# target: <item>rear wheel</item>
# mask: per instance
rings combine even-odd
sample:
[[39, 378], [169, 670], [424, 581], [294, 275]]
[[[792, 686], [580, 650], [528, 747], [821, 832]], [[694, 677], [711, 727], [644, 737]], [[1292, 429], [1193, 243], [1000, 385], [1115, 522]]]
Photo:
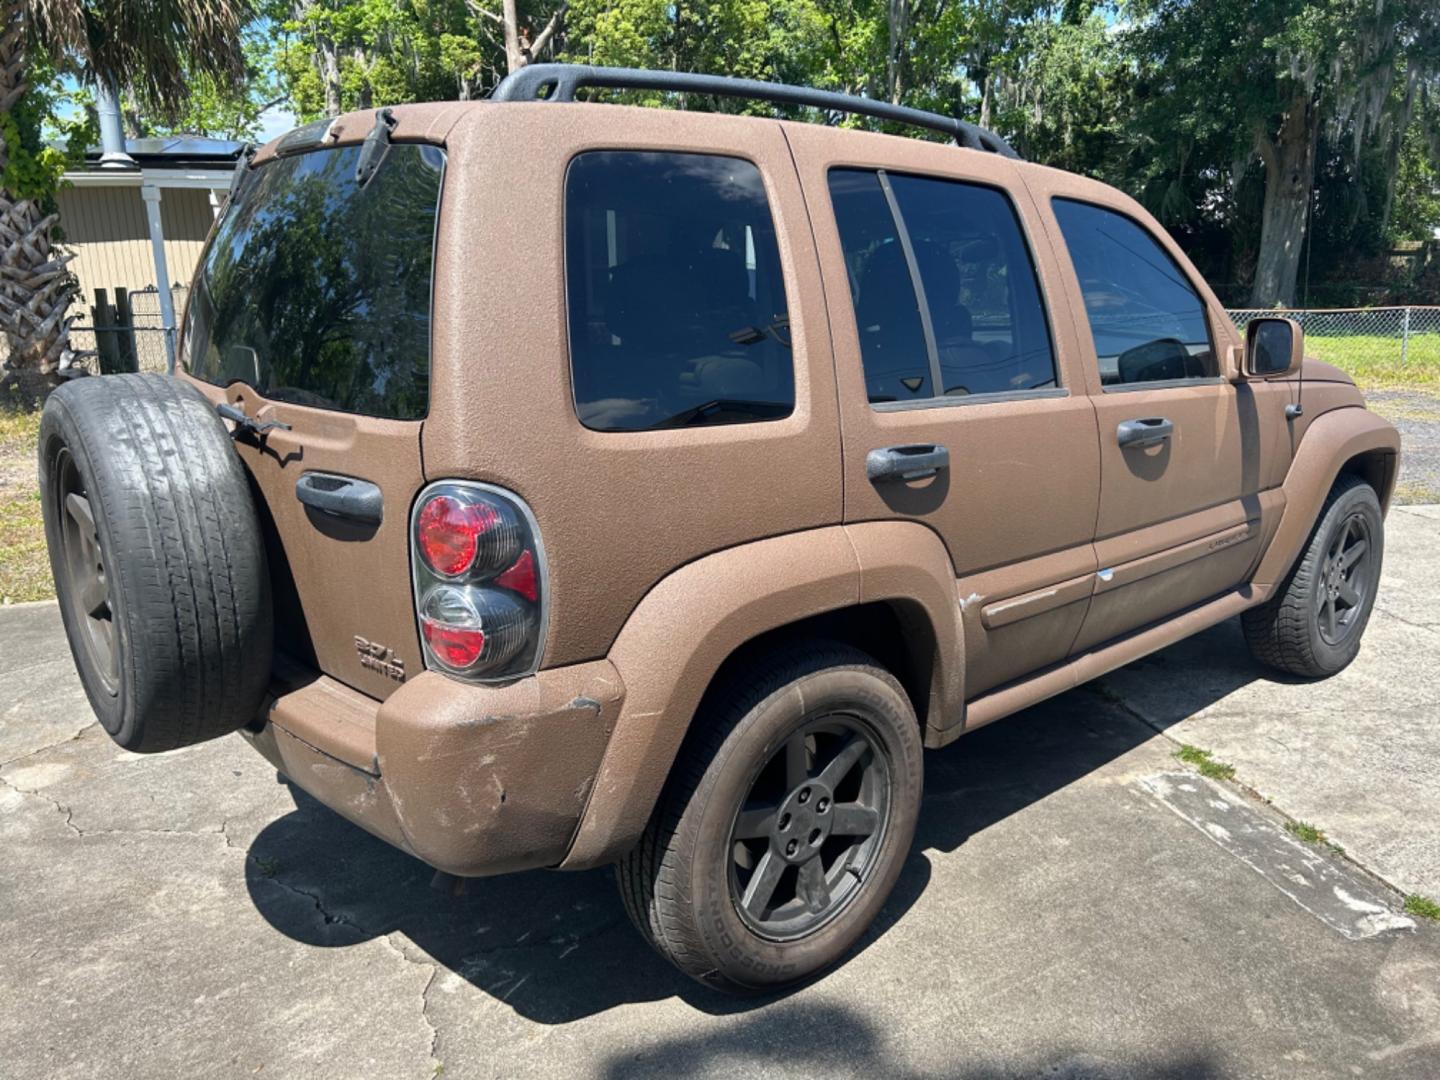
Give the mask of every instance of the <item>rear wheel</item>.
[[120, 746], [137, 751], [168, 750], [232, 732], [255, 718], [268, 682], [272, 644], [272, 615], [264, 547], [247, 480], [224, 426], [199, 391], [173, 377], [131, 374], [79, 380], [62, 385], [48, 399], [42, 420], [39, 447], [42, 511], [61, 614], [82, 684], [100, 723]]
[[1257, 659], [1280, 670], [1304, 677], [1325, 677], [1339, 672], [1355, 658], [1374, 604], [1383, 558], [1383, 516], [1375, 491], [1359, 477], [1344, 474], [1333, 485], [1304, 552], [1279, 591], [1264, 604], [1245, 613], [1241, 620], [1247, 642]]
[[921, 744], [915, 715], [899, 683], [865, 654], [841, 645], [823, 644], [778, 658], [732, 684], [702, 711], [642, 841], [618, 868], [621, 891], [633, 921], [655, 948], [681, 970], [707, 984], [736, 993], [766, 990], [802, 980], [842, 958], [878, 913], [900, 872], [913, 837], [922, 789]]

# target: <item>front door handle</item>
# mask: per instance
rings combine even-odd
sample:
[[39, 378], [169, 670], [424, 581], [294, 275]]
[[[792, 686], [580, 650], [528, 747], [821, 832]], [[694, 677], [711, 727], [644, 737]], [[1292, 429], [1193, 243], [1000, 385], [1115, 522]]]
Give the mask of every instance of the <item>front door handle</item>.
[[379, 525], [383, 518], [383, 497], [380, 489], [373, 483], [351, 477], [321, 472], [305, 472], [296, 482], [296, 495], [300, 502], [308, 507], [336, 517], [344, 518], [369, 525]]
[[866, 463], [867, 478], [874, 482], [897, 479], [906, 481], [925, 478], [949, 467], [949, 453], [946, 447], [936, 444], [910, 444], [874, 449], [867, 454]]
[[1120, 448], [1142, 448], [1160, 444], [1172, 436], [1174, 429], [1172, 421], [1162, 417], [1149, 417], [1129, 420], [1119, 424], [1117, 428], [1117, 440]]

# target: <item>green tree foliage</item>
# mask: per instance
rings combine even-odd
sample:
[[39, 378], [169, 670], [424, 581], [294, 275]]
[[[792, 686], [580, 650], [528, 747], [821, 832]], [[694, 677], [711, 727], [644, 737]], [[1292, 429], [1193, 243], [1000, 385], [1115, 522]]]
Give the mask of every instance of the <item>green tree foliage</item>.
[[[1196, 219], [1221, 207], [1243, 252], [1249, 250], [1237, 234], [1259, 234], [1252, 265], [1238, 267], [1253, 279], [1252, 304], [1294, 301], [1311, 214], [1371, 220], [1375, 236], [1385, 233], [1401, 152], [1419, 106], [1440, 92], [1440, 8], [1428, 0], [1137, 0], [1128, 9], [1138, 20], [1125, 39], [1139, 71], [1132, 128], [1140, 137], [1122, 174], [1136, 178], [1168, 219]], [[1366, 174], [1378, 162], [1382, 190], [1372, 200]]]
[[[251, 133], [262, 106], [278, 98], [303, 121], [345, 110], [417, 100], [480, 98], [517, 63], [547, 60], [708, 72], [810, 85], [959, 115], [1000, 131], [1029, 158], [1098, 177], [1134, 194], [1172, 229], [1229, 302], [1285, 303], [1333, 286], [1367, 258], [1383, 269], [1389, 244], [1427, 238], [1440, 219], [1440, 5], [1431, 0], [602, 0], [263, 0], [245, 54], [247, 90], [239, 96], [194, 77], [192, 105], [169, 126], [150, 118], [151, 129]], [[794, 116], [850, 126], [886, 127], [866, 119], [679, 95], [616, 93], [610, 99], [666, 106]]]

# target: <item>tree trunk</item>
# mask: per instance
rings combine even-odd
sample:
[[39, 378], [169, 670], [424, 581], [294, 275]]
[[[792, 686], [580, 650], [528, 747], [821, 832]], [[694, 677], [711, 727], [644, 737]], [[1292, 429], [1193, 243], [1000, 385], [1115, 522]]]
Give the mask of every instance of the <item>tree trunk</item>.
[[321, 79], [325, 94], [325, 107], [327, 116], [339, 115], [341, 108], [341, 85], [337, 51], [333, 43], [324, 37], [317, 39]]
[[368, 58], [363, 49], [357, 47], [352, 50], [352, 59], [356, 66], [360, 68], [365, 76], [357, 96], [356, 109], [370, 109], [373, 105], [373, 89], [368, 81], [369, 71], [369, 66]]
[[1293, 306], [1301, 254], [1308, 223], [1308, 209], [1312, 191], [1319, 124], [1318, 110], [1312, 96], [1305, 94], [1294, 98], [1275, 139], [1266, 131], [1257, 132], [1256, 145], [1265, 168], [1265, 186], [1259, 254], [1251, 295], [1251, 307]]
[[[341, 87], [337, 47], [327, 34], [321, 32], [317, 23], [314, 27], [315, 64], [323, 89], [325, 100], [325, 115], [336, 116], [341, 112]], [[303, 23], [307, 16], [316, 6], [316, 0], [295, 0], [294, 14]]]
[[518, 22], [518, 13], [516, 0], [503, 0], [502, 11], [504, 40], [508, 73], [514, 73], [526, 65], [527, 61], [521, 47]]
[[[68, 353], [68, 333], [72, 319], [66, 317], [73, 295], [74, 279], [65, 268], [72, 257], [57, 253], [50, 239], [57, 215], [43, 215], [38, 204], [0, 187], [0, 324], [12, 367], [34, 369], [46, 374], [55, 370]], [[11, 114], [28, 88], [25, 66], [25, 4], [20, 0], [0, 0], [0, 113]], [[7, 169], [12, 149], [0, 135], [0, 175]]]
[[903, 77], [903, 61], [910, 20], [910, 0], [889, 0], [887, 16], [888, 28], [888, 49], [886, 71], [886, 91], [888, 100], [895, 105], [900, 103], [904, 92]]

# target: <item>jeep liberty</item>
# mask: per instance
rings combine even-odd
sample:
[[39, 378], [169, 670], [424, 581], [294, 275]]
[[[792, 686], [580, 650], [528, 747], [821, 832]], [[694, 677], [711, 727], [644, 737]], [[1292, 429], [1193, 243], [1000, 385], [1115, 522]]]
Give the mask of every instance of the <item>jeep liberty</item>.
[[[1296, 676], [1334, 675], [1355, 657], [1375, 598], [1400, 440], [1340, 370], [1302, 357], [1302, 329], [1287, 318], [1256, 318], [1241, 334], [1182, 251], [1140, 204], [1101, 183], [1023, 161], [997, 136], [951, 118], [803, 88], [658, 72], [537, 64], [508, 77], [487, 101], [367, 109], [294, 130], [244, 161], [197, 270], [179, 335], [179, 374], [106, 376], [67, 382], [47, 402], [39, 449], [45, 527], [66, 631], [90, 704], [118, 744], [158, 752], [238, 731], [288, 779], [350, 820], [450, 876], [615, 864], [623, 902], [642, 936], [688, 975], [732, 992], [757, 992], [806, 978], [843, 958], [884, 904], [908, 854], [921, 804], [923, 752], [1236, 615], [1258, 660]], [[594, 88], [737, 96], [924, 127], [953, 138], [945, 144], [818, 123], [597, 103]]]

